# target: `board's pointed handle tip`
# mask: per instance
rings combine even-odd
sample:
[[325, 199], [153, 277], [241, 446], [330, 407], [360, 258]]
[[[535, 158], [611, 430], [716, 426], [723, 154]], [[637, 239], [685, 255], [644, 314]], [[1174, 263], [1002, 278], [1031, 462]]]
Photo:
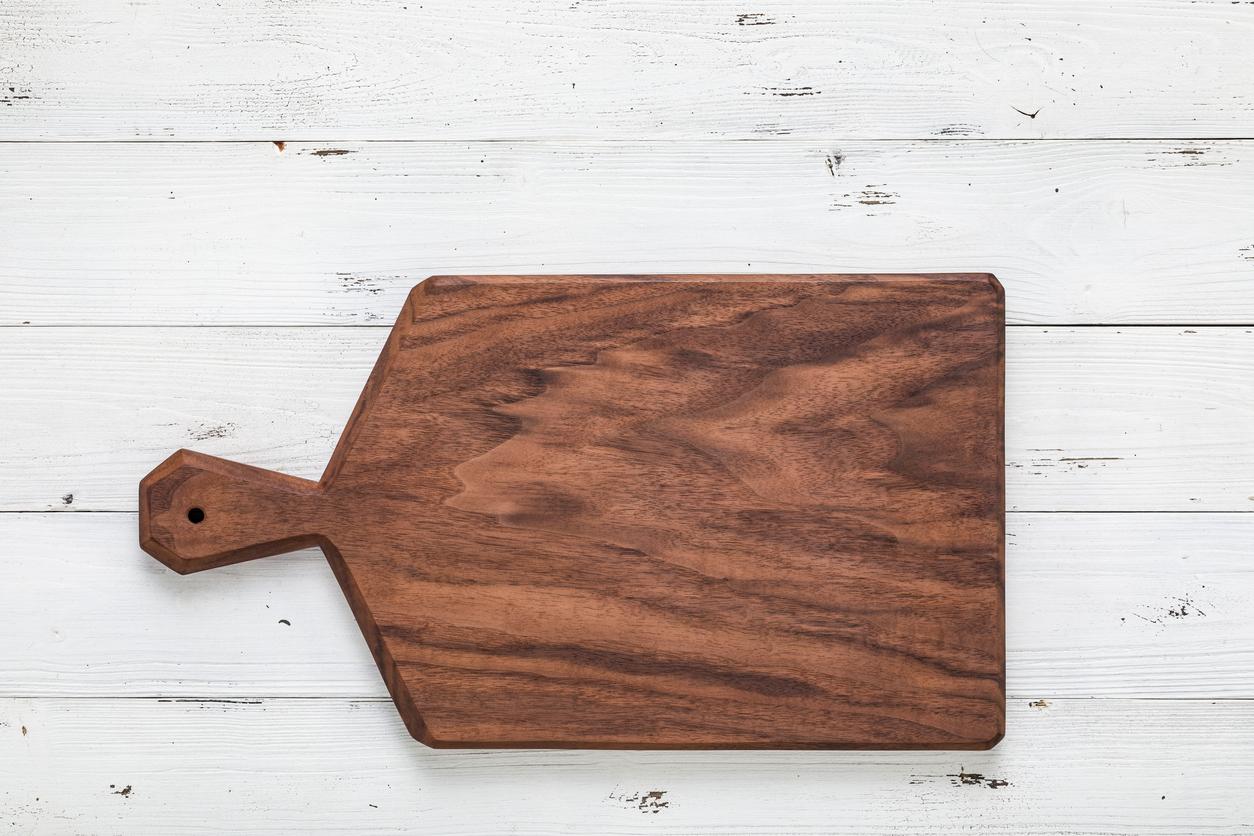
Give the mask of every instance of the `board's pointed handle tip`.
[[322, 542], [316, 528], [322, 490], [317, 483], [183, 449], [171, 455], [141, 480], [139, 494], [139, 541], [143, 550], [174, 571], [184, 574], [294, 550]]

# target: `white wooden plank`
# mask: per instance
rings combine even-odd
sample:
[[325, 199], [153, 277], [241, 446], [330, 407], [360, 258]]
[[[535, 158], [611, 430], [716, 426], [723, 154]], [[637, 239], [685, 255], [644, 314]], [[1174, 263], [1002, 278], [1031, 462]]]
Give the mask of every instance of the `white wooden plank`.
[[1016, 323], [1254, 323], [1254, 142], [789, 142], [762, 143], [289, 143], [281, 153], [274, 144], [0, 144], [0, 219], [8, 246], [0, 248], [0, 325], [198, 324], [390, 324], [408, 287], [427, 275], [442, 273], [558, 272], [985, 271], [998, 273], [1007, 290], [1009, 321]]
[[362, 833], [498, 834], [502, 833], [913, 834], [1231, 834], [1254, 829], [1254, 702], [1058, 701], [1037, 708], [1019, 700], [1009, 705], [1007, 738], [992, 752], [735, 752], [433, 751], [410, 740], [390, 703], [284, 699], [253, 704], [85, 700], [0, 700], [0, 803], [4, 823], [23, 834]]
[[1254, 328], [1011, 328], [1007, 336], [1006, 413], [1007, 509], [1014, 511], [1254, 511], [1254, 441], [1249, 418], [1254, 407]]
[[[177, 576], [138, 550], [135, 517], [130, 514], [0, 514], [0, 542], [6, 544], [0, 566], [0, 609], [8, 626], [0, 634], [0, 697], [112, 696], [253, 698], [263, 696], [386, 697], [382, 683], [340, 591], [319, 552], [309, 551], [189, 576]], [[1254, 538], [1254, 514], [1011, 514], [1008, 519], [1007, 628], [1009, 694], [1024, 701], [1065, 697], [1254, 697], [1254, 563], [1248, 549]]]
[[1007, 687], [1010, 695], [1027, 699], [1096, 696], [1157, 697], [1254, 696], [1254, 625], [1247, 616], [1254, 604], [1254, 514], [1013, 514], [1007, 517]]
[[811, 4], [770, 0], [749, 4], [732, 0], [524, 3], [501, 0], [425, 0], [421, 3], [318, 0], [279, 4], [232, 0], [193, 0], [154, 4], [109, 0], [8, 0], [1, 10], [0, 139], [119, 139], [465, 138], [862, 136], [867, 137], [980, 136], [1014, 137], [1189, 136], [1229, 137], [1254, 135], [1249, 48], [1254, 8], [1227, 0], [1045, 0], [1000, 4], [963, 0]]
[[0, 510], [136, 510], [138, 479], [175, 449], [189, 447], [309, 478], [319, 478], [389, 331], [384, 328], [239, 329], [235, 328], [0, 328], [0, 434], [7, 448], [0, 460]]
[[388, 697], [383, 683], [342, 593], [320, 551], [312, 550], [184, 577], [166, 569], [139, 549], [135, 514], [0, 514], [0, 541], [6, 544], [0, 564], [0, 611], [5, 612], [6, 629], [0, 632], [0, 696], [149, 696], [249, 698], [259, 696]]
[[[138, 479], [175, 449], [188, 447], [309, 478], [319, 477], [387, 333], [386, 328], [0, 328], [0, 437], [6, 440], [0, 463], [0, 510], [135, 510]], [[1254, 511], [1254, 435], [1248, 430], [1254, 406], [1254, 328], [1009, 328], [1007, 355], [1007, 501], [1011, 511]]]

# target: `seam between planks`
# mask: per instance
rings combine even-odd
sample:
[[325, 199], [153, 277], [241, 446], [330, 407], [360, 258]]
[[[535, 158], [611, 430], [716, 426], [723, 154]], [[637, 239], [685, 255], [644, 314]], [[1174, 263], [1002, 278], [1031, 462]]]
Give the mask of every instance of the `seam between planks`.
[[[392, 326], [372, 323], [256, 324], [177, 323], [173, 324], [135, 323], [110, 324], [106, 323], [46, 323], [40, 324], [0, 323], [0, 328], [29, 329], [50, 329], [65, 328], [84, 329], [221, 329], [264, 330], [329, 329], [360, 329], [391, 330]], [[1097, 328], [1120, 329], [1169, 328], [1254, 328], [1253, 322], [1224, 322], [1220, 323], [1174, 322], [1133, 323], [1105, 322], [1100, 323], [1010, 322], [1005, 323], [1005, 328]], [[729, 272], [725, 275], [743, 275]]]
[[[1170, 515], [1186, 515], [1190, 516], [1240, 514], [1254, 514], [1254, 510], [1138, 510], [1134, 509], [1124, 510], [1072, 510], [1066, 509], [1050, 510], [1020, 509], [1005, 511], [1006, 515], [1067, 514], [1072, 515], [1119, 515], [1136, 514], [1165, 516]], [[25, 510], [15, 509], [0, 510], [0, 515], [33, 515], [40, 514], [54, 516], [94, 514], [107, 514], [137, 516], [137, 511], [113, 509], [77, 509], [67, 508], [62, 510], [36, 509]]]
[[391, 138], [313, 137], [280, 135], [274, 137], [222, 139], [133, 138], [49, 139], [0, 139], [0, 145], [40, 144], [45, 145], [95, 145], [118, 144], [152, 145], [171, 144], [255, 144], [279, 142], [298, 144], [348, 143], [361, 144], [517, 144], [644, 145], [668, 144], [770, 143], [777, 144], [811, 144], [815, 142], [880, 143], [917, 143], [922, 142], [952, 144], [1006, 143], [1066, 143], [1089, 142], [1154, 143], [1191, 142], [1195, 143], [1254, 142], [1254, 136], [1216, 136], [1194, 135], [1166, 136], [1096, 136], [1050, 137], [996, 136], [966, 137], [907, 136], [873, 138], [822, 134], [773, 137], [726, 137], [708, 136], [641, 138], [628, 136], [590, 138], [571, 135], [537, 137]]
[[[294, 324], [232, 323], [175, 323], [169, 324], [147, 323], [56, 323], [2, 322], [0, 329], [142, 330], [201, 329], [268, 331], [327, 330], [359, 329], [389, 332], [394, 326], [380, 323], [334, 322]], [[1085, 323], [1057, 322], [1006, 322], [1004, 327], [1010, 329], [1037, 329], [1045, 332], [1051, 329], [1109, 329], [1119, 332], [1125, 329], [1174, 329], [1178, 328], [1199, 329], [1254, 329], [1254, 322], [1237, 322], [1135, 322], [1129, 323], [1115, 322]], [[415, 283], [425, 280], [428, 276], [415, 279]], [[731, 273], [726, 275], [743, 275]], [[588, 273], [593, 276], [600, 274]]]
[[[279, 695], [245, 693], [236, 697], [204, 696], [96, 695], [0, 694], [0, 702], [20, 700], [95, 702], [136, 702], [255, 705], [271, 702], [290, 701], [306, 701], [338, 702], [350, 704], [377, 704], [394, 705], [393, 700], [387, 696], [367, 697], [283, 694]], [[1007, 693], [1006, 701], [1045, 699], [1052, 703], [1059, 702], [1075, 703], [1100, 701], [1182, 703], [1241, 703], [1254, 701], [1254, 696], [1236, 697], [1212, 696], [1175, 697], [1109, 696], [1104, 695], [1082, 696], [1054, 696], [1048, 693], [1033, 692]], [[875, 751], [871, 750], [846, 750], [851, 751]]]

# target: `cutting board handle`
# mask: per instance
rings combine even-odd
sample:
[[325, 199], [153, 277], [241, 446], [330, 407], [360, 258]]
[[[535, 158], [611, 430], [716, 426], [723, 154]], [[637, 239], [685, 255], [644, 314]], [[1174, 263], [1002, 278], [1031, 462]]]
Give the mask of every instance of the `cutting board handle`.
[[165, 565], [182, 574], [288, 552], [328, 542], [317, 529], [325, 495], [317, 483], [187, 450], [179, 450], [148, 474], [140, 483], [140, 547]]

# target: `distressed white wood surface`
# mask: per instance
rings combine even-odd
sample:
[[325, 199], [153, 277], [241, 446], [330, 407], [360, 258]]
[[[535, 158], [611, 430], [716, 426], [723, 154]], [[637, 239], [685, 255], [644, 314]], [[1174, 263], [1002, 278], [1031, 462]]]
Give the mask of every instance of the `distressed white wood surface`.
[[[0, 328], [0, 436], [6, 440], [0, 463], [0, 511], [134, 511], [139, 479], [173, 450], [186, 447], [309, 478], [320, 477], [387, 333], [387, 328], [87, 328]], [[1007, 508], [1012, 511], [1254, 511], [1254, 326], [1217, 328], [1011, 327], [1007, 339]]]
[[222, 0], [145, 3], [122, 0], [9, 0], [1, 8], [0, 137], [7, 139], [395, 139], [860, 136], [872, 138], [946, 136], [1047, 137], [1251, 137], [1254, 130], [1248, 58], [1254, 7], [1229, 0], [1035, 0], [1005, 4], [971, 0], [823, 3], [635, 0], [631, 2], [470, 0], [301, 0], [295, 3]]
[[1253, 817], [1254, 701], [1058, 700], [1039, 707], [1018, 699], [1009, 705], [1007, 738], [993, 751], [956, 753], [475, 751], [433, 751], [412, 744], [390, 703], [331, 700], [272, 700], [254, 704], [141, 700], [24, 700], [0, 699], [0, 819], [22, 834], [258, 833], [601, 834], [653, 833], [764, 834], [978, 833], [983, 834], [1235, 834]]
[[[0, 697], [320, 697], [387, 698], [382, 682], [341, 592], [320, 553], [313, 550], [187, 576], [178, 576], [139, 551], [134, 514], [0, 514], [0, 540], [6, 547], [0, 565], [0, 608], [8, 625], [0, 634]], [[1009, 695], [1022, 701], [1063, 697], [1217, 697], [1254, 699], [1254, 584], [1254, 514], [1019, 514], [1007, 518], [1007, 638]]]
[[0, 144], [0, 215], [6, 239], [22, 245], [0, 248], [0, 325], [162, 324], [389, 324], [410, 286], [437, 273], [674, 272], [991, 271], [1006, 287], [1009, 320], [1014, 323], [1254, 323], [1254, 142], [702, 142], [651, 143], [287, 143], [230, 143]]
[[[1254, 830], [1254, 431], [1254, 2], [1219, 0], [787, 2], [288, 0], [9, 0], [0, 6], [0, 614], [0, 831], [27, 834], [318, 833], [780, 833], [1239, 834]], [[137, 550], [134, 512], [137, 479], [182, 445], [313, 478], [321, 471], [407, 289], [426, 274], [462, 272], [990, 270], [1007, 286], [1008, 334], [1008, 736], [990, 753], [431, 752], [406, 736], [325, 562], [313, 551], [178, 577]]]

